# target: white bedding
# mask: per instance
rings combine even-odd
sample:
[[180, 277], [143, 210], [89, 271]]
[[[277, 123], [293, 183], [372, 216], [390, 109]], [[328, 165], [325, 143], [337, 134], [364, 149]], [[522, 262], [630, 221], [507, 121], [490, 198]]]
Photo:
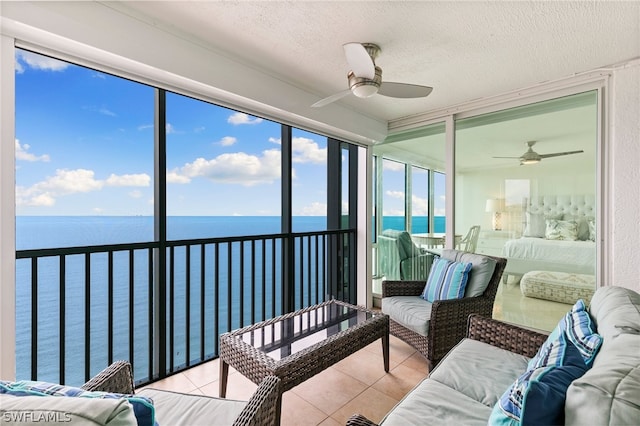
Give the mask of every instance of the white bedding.
[[551, 264], [562, 264], [568, 266], [575, 266], [580, 270], [590, 270], [594, 269], [596, 262], [596, 249], [595, 242], [591, 241], [580, 241], [550, 240], [539, 238], [522, 237], [522, 238], [507, 241], [503, 249], [503, 255], [508, 258], [547, 262]]

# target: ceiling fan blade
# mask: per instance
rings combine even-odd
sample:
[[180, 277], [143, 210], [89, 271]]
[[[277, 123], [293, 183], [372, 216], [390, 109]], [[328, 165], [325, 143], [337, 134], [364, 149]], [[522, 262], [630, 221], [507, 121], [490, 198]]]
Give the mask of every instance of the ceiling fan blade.
[[433, 88], [428, 86], [424, 86], [404, 83], [383, 82], [378, 90], [378, 94], [391, 97], [400, 98], [415, 98], [426, 97], [432, 92]]
[[336, 101], [350, 94], [351, 90], [350, 89], [346, 89], [346, 90], [338, 92], [330, 96], [325, 98], [318, 101], [312, 105], [310, 106], [314, 108], [321, 107], [322, 107], [328, 104]]
[[495, 156], [491, 158], [500, 159], [519, 159], [522, 157], [509, 157], [499, 156]]
[[360, 43], [345, 43], [343, 46], [347, 61], [350, 66], [352, 71], [356, 77], [371, 79], [375, 78], [375, 66], [365, 47]]
[[582, 153], [585, 151], [581, 150], [577, 150], [579, 151], [557, 152], [559, 153], [543, 154], [539, 156], [542, 158], [548, 158], [561, 156], [575, 154]]

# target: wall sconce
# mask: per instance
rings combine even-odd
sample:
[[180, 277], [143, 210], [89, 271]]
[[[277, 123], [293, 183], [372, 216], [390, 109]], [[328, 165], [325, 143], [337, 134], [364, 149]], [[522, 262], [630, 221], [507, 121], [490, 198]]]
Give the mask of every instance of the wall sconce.
[[502, 230], [501, 223], [501, 213], [504, 209], [504, 199], [488, 199], [486, 202], [486, 206], [485, 211], [493, 214], [492, 224], [493, 226], [493, 230]]

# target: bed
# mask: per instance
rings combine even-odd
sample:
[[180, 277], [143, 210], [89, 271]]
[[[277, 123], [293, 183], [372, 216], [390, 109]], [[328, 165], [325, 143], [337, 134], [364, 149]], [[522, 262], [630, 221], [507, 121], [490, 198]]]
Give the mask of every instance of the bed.
[[522, 237], [505, 242], [502, 253], [508, 260], [504, 275], [506, 281], [511, 275], [518, 281], [526, 272], [539, 270], [586, 274], [594, 275], [596, 262], [595, 221], [595, 197], [591, 195], [556, 195], [527, 198], [523, 200], [523, 226]]

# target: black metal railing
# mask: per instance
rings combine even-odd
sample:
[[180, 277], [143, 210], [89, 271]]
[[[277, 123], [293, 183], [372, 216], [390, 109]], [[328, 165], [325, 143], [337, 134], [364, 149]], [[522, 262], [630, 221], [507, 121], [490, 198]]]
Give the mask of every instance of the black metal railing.
[[[218, 336], [222, 333], [332, 298], [355, 302], [355, 230], [341, 230], [301, 233], [202, 239], [77, 247], [16, 251], [16, 324], [17, 376], [79, 385], [116, 359], [128, 359], [133, 365], [136, 384], [151, 382], [218, 356]], [[164, 266], [158, 261], [166, 258]]]

